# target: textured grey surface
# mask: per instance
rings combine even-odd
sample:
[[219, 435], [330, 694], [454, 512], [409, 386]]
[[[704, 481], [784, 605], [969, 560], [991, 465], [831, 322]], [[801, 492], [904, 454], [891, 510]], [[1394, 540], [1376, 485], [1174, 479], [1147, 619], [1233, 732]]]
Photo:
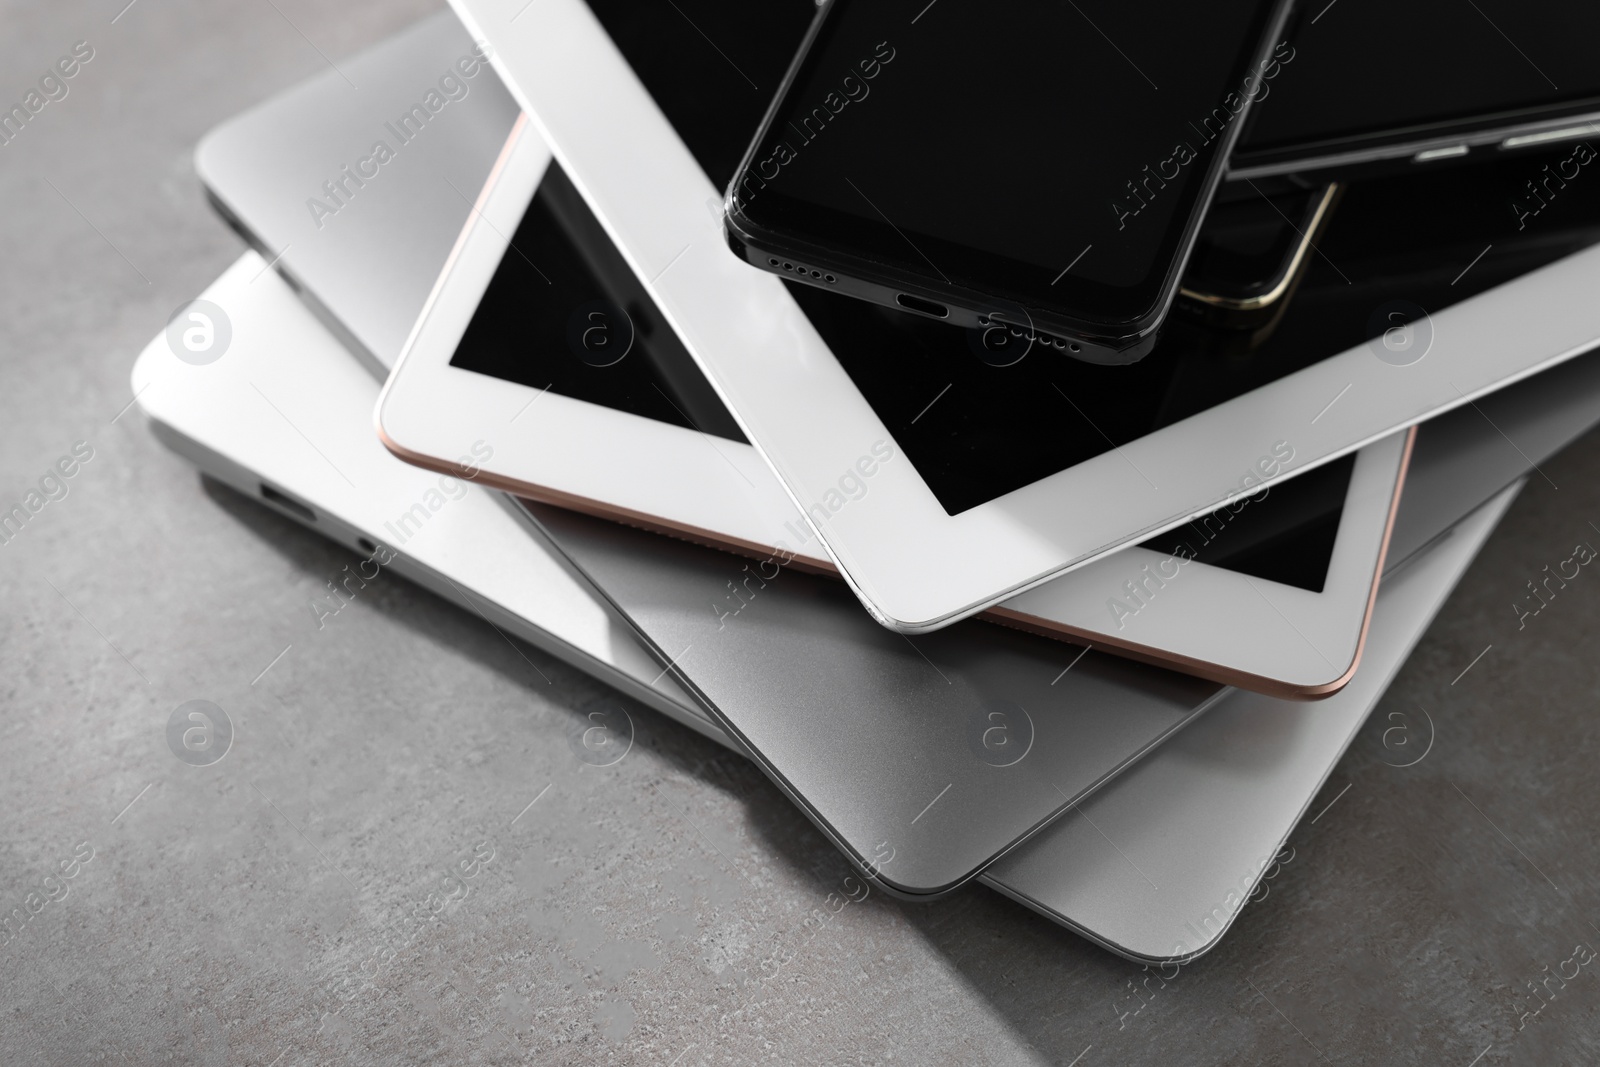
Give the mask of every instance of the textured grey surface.
[[[860, 896], [846, 864], [751, 765], [637, 707], [638, 746], [608, 769], [580, 763], [568, 739], [616, 696], [548, 657], [510, 647], [480, 621], [402, 584], [378, 582], [319, 631], [308, 603], [354, 559], [230, 493], [207, 490], [123, 408], [131, 359], [169, 315], [236, 258], [238, 242], [208, 214], [189, 162], [194, 141], [212, 124], [418, 17], [425, 5], [196, 4], [96, 4], [0, 8], [0, 100], [10, 104], [79, 39], [96, 55], [0, 154], [0, 507], [10, 509], [80, 440], [94, 455], [0, 552], [0, 912], [29, 916], [0, 947], [0, 1064], [745, 1063], [1233, 1063], [1589, 1063], [1600, 1057], [1600, 982], [1573, 945], [1600, 946], [1597, 742], [1590, 720], [1600, 691], [1600, 582], [1586, 566], [1519, 629], [1514, 602], [1583, 541], [1600, 541], [1600, 438], [1590, 437], [1542, 467], [1331, 780], [1285, 864], [1216, 952], [1164, 982], [981, 889], [929, 906]], [[167, 747], [168, 716], [191, 699], [216, 701], [236, 725], [232, 751], [211, 767], [186, 766]], [[1424, 743], [1433, 747], [1415, 767], [1396, 769], [1398, 742]], [[1523, 984], [1577, 966], [1540, 1001]]]

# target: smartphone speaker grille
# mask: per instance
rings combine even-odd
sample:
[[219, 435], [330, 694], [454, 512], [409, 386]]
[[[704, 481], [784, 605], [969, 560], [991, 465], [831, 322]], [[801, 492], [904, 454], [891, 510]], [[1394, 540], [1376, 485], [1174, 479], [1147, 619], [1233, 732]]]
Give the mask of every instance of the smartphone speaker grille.
[[979, 327], [1003, 327], [1014, 337], [1049, 346], [1063, 351], [1080, 352], [1082, 347], [1078, 344], [1059, 337], [1013, 324], [985, 315], [978, 318]]
[[784, 271], [795, 273], [802, 277], [807, 277], [830, 284], [835, 283], [837, 279], [834, 275], [803, 266], [780, 260], [776, 258], [769, 258], [769, 265], [776, 268], [780, 268]]

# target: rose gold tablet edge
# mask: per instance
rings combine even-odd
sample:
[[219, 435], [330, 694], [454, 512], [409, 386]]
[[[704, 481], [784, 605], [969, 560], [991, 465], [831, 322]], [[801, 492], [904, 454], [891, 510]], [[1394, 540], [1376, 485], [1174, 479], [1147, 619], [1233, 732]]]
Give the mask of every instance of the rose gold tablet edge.
[[[1304, 701], [1323, 699], [1341, 690], [1354, 676], [1362, 656], [1416, 432], [1414, 426], [1406, 431], [1407, 437], [1391, 499], [1355, 651], [1349, 667], [1333, 681], [1301, 686], [1225, 667], [1180, 654], [1108, 637], [1103, 633], [1082, 630], [998, 605], [975, 616], [983, 621], [1065, 643], [1083, 643], [1124, 658], [1278, 698]], [[419, 453], [395, 442], [378, 425], [378, 435], [391, 454], [413, 466], [478, 482], [492, 489], [750, 559], [765, 560], [788, 554], [771, 546], [735, 538], [690, 524], [671, 523], [643, 512], [519, 480], [479, 468], [475, 474], [462, 466]], [[837, 570], [828, 562], [795, 555], [786, 565], [804, 573], [838, 578]]]
[[1339, 677], [1327, 682], [1308, 685], [1292, 685], [1249, 672], [1225, 668], [1181, 654], [1163, 651], [1063, 625], [998, 605], [979, 616], [1000, 625], [1004, 625], [1050, 639], [1079, 641], [1123, 657], [1155, 666], [1179, 670], [1187, 674], [1280, 699], [1307, 701], [1324, 699], [1338, 692], [1353, 679], [1362, 658], [1404, 484], [1408, 471], [1418, 427], [1413, 426], [1408, 429], [1388, 509], [1383, 533], [1353, 657], [1348, 667]]

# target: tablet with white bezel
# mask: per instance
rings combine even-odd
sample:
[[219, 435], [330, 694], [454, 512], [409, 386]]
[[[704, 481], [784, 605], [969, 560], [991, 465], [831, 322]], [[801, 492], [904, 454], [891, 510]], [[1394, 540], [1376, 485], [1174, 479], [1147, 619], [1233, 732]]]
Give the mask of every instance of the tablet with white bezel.
[[[823, 501], [874, 447], [887, 447], [906, 462], [882, 464], [863, 497], [813, 518], [829, 557], [878, 620], [905, 633], [926, 632], [986, 608], [1124, 546], [1180, 526], [1237, 495], [1240, 478], [1283, 441], [1295, 448], [1286, 474], [1303, 472], [1582, 351], [1600, 342], [1600, 248], [1567, 249], [1526, 262], [1493, 246], [1519, 237], [1515, 214], [1494, 199], [1467, 206], [1491, 221], [1449, 214], [1460, 205], [1423, 187], [1382, 238], [1403, 253], [1417, 231], [1493, 232], [1478, 249], [1432, 248], [1427, 277], [1397, 280], [1338, 243], [1357, 191], [1345, 200], [1295, 301], [1317, 308], [1297, 329], [1281, 328], [1242, 374], [1174, 339], [1131, 368], [1091, 368], [1037, 345], [1005, 375], [944, 393], [988, 365], [975, 350], [969, 369], [910, 365], [890, 349], [845, 355], [836, 343], [850, 328], [871, 335], [873, 323], [826, 293], [826, 280], [797, 263], [792, 283], [746, 266], [727, 249], [716, 205], [815, 8], [805, 0], [734, 6], [730, 0], [690, 0], [655, 11], [608, 0], [549, 0], [532, 7], [479, 0], [452, 0], [471, 31], [493, 44], [495, 66], [797, 508]], [[952, 131], [1005, 165], [1024, 165], [1027, 145], [989, 145], [980, 131]], [[894, 92], [893, 65], [885, 63], [849, 107], [870, 108], [872, 94]], [[914, 48], [922, 1], [912, 0], [893, 48]], [[1082, 249], [1064, 240], [1063, 266]], [[1105, 46], [1088, 31], [1076, 47]], [[892, 189], [879, 205], [893, 216]]]
[[[483, 480], [504, 490], [751, 555], [749, 584], [785, 567], [832, 572], [811, 531], [833, 512], [871, 501], [883, 476], [909, 462], [888, 439], [869, 445], [802, 517], [771, 476], [537, 136], [520, 122], [514, 129], [379, 402], [379, 433], [393, 452], [414, 463], [447, 471], [470, 455]], [[1280, 482], [1278, 477], [1294, 460], [1294, 444], [1281, 441], [1238, 478], [1233, 502], [1174, 533], [1108, 556], [992, 609], [998, 621], [1266, 693], [1301, 698], [1327, 695], [1344, 684], [1356, 668], [1410, 441], [1404, 432], [1303, 478]], [[931, 346], [963, 335], [889, 312], [882, 328], [905, 344]], [[737, 588], [707, 610], [736, 611], [746, 593]]]
[[[387, 375], [472, 208], [468, 196], [483, 186], [517, 117], [517, 108], [491, 71], [445, 85], [459, 97], [381, 175], [357, 187], [347, 178], [335, 218], [282, 195], [285, 189], [316, 189], [354, 155], [372, 150], [372, 126], [404, 112], [417, 95], [418, 72], [473, 70], [474, 45], [453, 15], [445, 11], [368, 53], [340, 63], [361, 93], [333, 71], [226, 122], [208, 134], [196, 151], [196, 168], [217, 208], [295, 287], [344, 341]], [[1322, 660], [1349, 661], [1363, 617], [1361, 560], [1370, 554], [1383, 513], [1378, 503], [1350, 504], [1369, 479], [1380, 496], [1390, 487], [1365, 468], [1353, 478], [1348, 464], [1285, 484], [1282, 492], [1225, 509], [1149, 551], [1153, 572], [1109, 570], [1100, 580], [1054, 583], [1035, 592], [1060, 597], [1065, 610], [1026, 599], [994, 610], [1018, 625], [1158, 660], [1210, 658], [1200, 671], [1258, 687], [1313, 686], [1335, 674]], [[649, 357], [671, 334], [576, 192], [547, 171], [538, 192], [563, 234], [517, 243], [539, 261], [560, 245], [578, 256], [553, 274], [589, 277], [598, 288], [630, 289], [642, 332], [661, 326], [664, 336], [643, 341], [634, 358]], [[674, 346], [670, 359], [653, 359], [660, 387], [706, 428], [733, 426], [686, 353]], [[617, 407], [619, 394], [600, 390], [609, 381], [629, 385], [633, 364], [588, 365], [569, 367], [591, 375], [575, 398]], [[715, 452], [701, 450], [709, 468], [694, 479], [705, 491], [740, 489]], [[1291, 637], [1264, 599], [1236, 605], [1246, 575], [1274, 602], [1285, 600], [1297, 631]], [[1216, 604], [1229, 611], [1233, 626], [1188, 625], [1196, 610], [1209, 622]], [[1080, 601], [1094, 608], [1070, 628], [1063, 621]], [[806, 536], [808, 527], [793, 516], [782, 536]], [[1226, 634], [1227, 647], [1201, 648], [1206, 634]], [[782, 509], [789, 506], [772, 481], [759, 479]], [[479, 365], [486, 372], [516, 378], [515, 368]], [[1323, 530], [1296, 544], [1295, 527]], [[659, 396], [654, 414], [679, 418]], [[610, 339], [602, 332], [589, 338], [601, 353]], [[1296, 648], [1285, 656], [1275, 653], [1286, 638]], [[843, 491], [855, 496], [863, 486], [847, 483]], [[564, 327], [553, 342], [565, 351]], [[820, 568], [829, 562], [818, 553], [810, 558]], [[541, 388], [553, 379], [527, 378]], [[649, 426], [673, 433], [656, 418]], [[1210, 592], [1221, 581], [1230, 593]], [[589, 500], [590, 511], [610, 505]]]

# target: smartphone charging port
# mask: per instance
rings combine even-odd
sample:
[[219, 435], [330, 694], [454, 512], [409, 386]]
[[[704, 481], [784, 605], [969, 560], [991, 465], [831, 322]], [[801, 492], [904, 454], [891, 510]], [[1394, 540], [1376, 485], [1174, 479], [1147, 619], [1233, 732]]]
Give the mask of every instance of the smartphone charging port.
[[939, 318], [948, 318], [950, 309], [940, 303], [903, 293], [896, 296], [897, 303], [908, 310]]

